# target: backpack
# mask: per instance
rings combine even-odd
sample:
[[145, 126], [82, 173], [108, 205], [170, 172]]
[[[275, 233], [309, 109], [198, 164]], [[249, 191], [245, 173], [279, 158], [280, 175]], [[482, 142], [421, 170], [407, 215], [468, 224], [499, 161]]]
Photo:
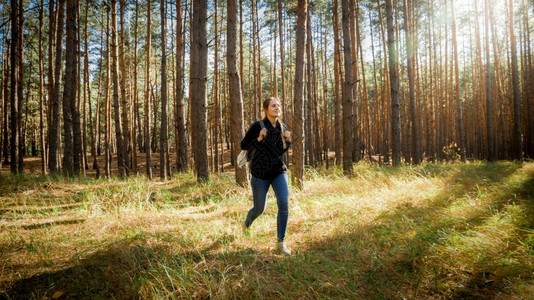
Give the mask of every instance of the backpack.
[[[240, 168], [244, 167], [247, 162], [249, 162], [252, 156], [252, 151], [256, 149], [251, 149], [251, 152], [249, 156], [248, 150], [242, 150], [239, 154], [237, 158], [237, 164], [239, 168]], [[259, 122], [262, 129], [266, 128], [265, 127], [263, 120], [260, 120]]]

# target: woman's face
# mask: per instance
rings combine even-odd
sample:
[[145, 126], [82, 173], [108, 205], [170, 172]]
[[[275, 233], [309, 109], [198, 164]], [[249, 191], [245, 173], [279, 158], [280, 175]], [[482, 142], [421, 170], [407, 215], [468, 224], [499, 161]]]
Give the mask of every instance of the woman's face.
[[266, 111], [267, 118], [268, 117], [276, 118], [280, 117], [281, 113], [281, 109], [279, 100], [273, 99], [269, 102], [269, 105]]

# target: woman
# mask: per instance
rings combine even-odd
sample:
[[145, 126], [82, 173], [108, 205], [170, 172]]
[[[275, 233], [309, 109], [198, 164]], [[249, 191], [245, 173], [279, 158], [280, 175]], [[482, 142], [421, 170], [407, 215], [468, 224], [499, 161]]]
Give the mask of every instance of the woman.
[[247, 230], [255, 219], [263, 213], [266, 207], [268, 189], [271, 185], [276, 195], [278, 208], [277, 221], [277, 237], [278, 239], [277, 250], [284, 255], [291, 255], [291, 251], [287, 247], [284, 242], [288, 219], [288, 203], [289, 191], [287, 173], [287, 168], [282, 159], [282, 156], [287, 150], [290, 145], [290, 133], [285, 126], [279, 120], [281, 112], [279, 99], [273, 98], [264, 99], [263, 106], [265, 117], [263, 120], [252, 123], [241, 143], [241, 148], [247, 151], [250, 158], [251, 184], [253, 195], [253, 207], [248, 213], [246, 219], [242, 224], [243, 230]]

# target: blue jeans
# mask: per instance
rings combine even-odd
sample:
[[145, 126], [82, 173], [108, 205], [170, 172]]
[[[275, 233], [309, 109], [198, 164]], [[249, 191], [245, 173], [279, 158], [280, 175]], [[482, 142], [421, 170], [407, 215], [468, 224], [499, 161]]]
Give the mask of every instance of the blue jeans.
[[252, 209], [249, 210], [245, 223], [248, 228], [251, 225], [253, 221], [265, 211], [269, 187], [272, 186], [277, 199], [278, 212], [277, 217], [277, 237], [279, 242], [283, 242], [286, 234], [288, 219], [288, 205], [289, 191], [287, 173], [282, 173], [272, 180], [267, 180], [254, 177], [251, 177], [251, 184], [253, 195], [253, 201], [254, 205]]

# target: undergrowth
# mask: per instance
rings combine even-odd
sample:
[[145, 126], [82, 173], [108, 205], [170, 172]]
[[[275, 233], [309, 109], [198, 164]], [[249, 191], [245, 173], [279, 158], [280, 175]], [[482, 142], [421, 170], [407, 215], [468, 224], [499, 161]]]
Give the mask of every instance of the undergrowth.
[[250, 189], [235, 186], [231, 174], [213, 175], [209, 183], [197, 184], [194, 174], [177, 174], [169, 181], [150, 181], [141, 176], [125, 179], [97, 180], [86, 178], [69, 179], [45, 176], [0, 176], [0, 298], [14, 299], [25, 298], [136, 298], [159, 299], [174, 298], [197, 299], [281, 298], [432, 299], [455, 298], [529, 298], [534, 292], [534, 162], [471, 162], [451, 164], [423, 164], [418, 166], [380, 167], [362, 163], [355, 165], [354, 176], [346, 178], [340, 169], [306, 169], [305, 190], [291, 189], [287, 242], [294, 254], [284, 258], [272, 251], [276, 240], [276, 205], [271, 191], [266, 212], [253, 224], [248, 235], [242, 234], [240, 225], [252, 203]]

